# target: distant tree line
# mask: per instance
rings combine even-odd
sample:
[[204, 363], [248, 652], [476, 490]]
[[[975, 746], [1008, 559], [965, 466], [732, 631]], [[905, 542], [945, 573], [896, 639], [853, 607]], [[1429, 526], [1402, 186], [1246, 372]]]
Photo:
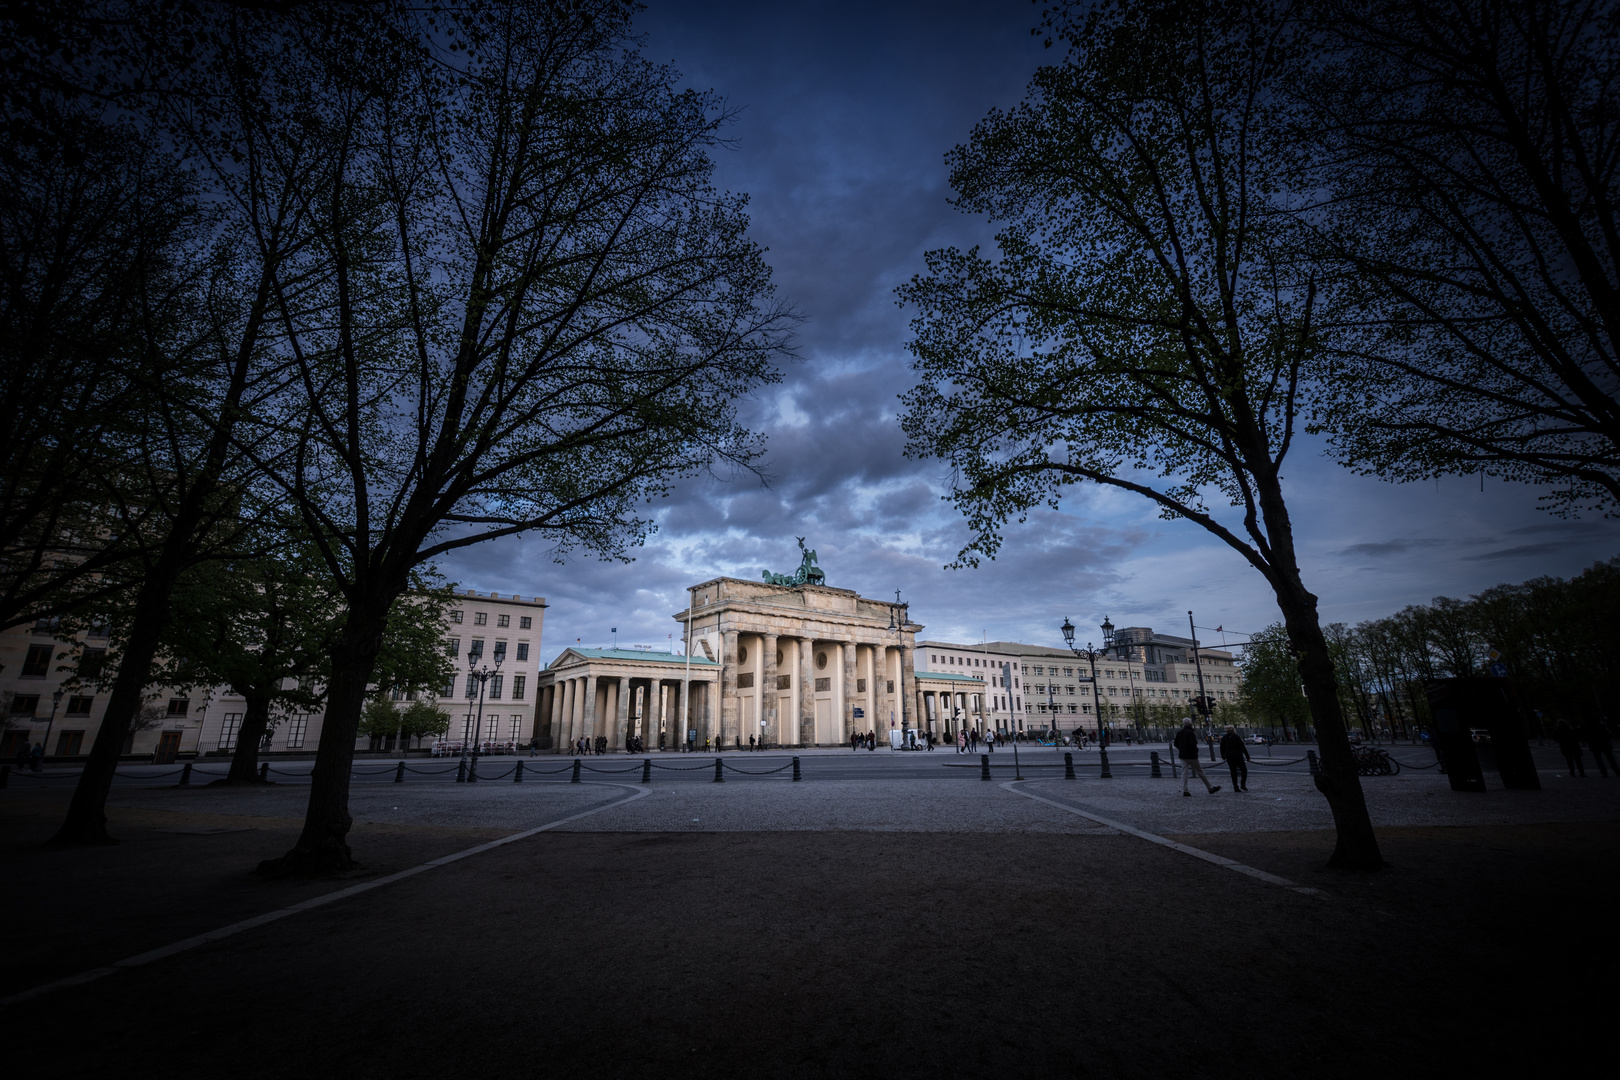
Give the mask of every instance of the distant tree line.
[[[1592, 718], [1607, 719], [1620, 704], [1620, 631], [1613, 614], [1620, 609], [1620, 557], [1595, 564], [1573, 578], [1540, 577], [1518, 584], [1500, 584], [1464, 600], [1438, 596], [1430, 604], [1410, 606], [1389, 616], [1356, 624], [1332, 623], [1326, 627], [1345, 715], [1370, 736], [1383, 730], [1403, 737], [1427, 727], [1430, 720], [1424, 685], [1435, 679], [1490, 675], [1496, 662], [1504, 667], [1535, 734], [1544, 734], [1559, 719], [1577, 726]], [[1238, 704], [1249, 723], [1302, 730], [1310, 720], [1296, 661], [1279, 624], [1259, 632], [1245, 653], [1243, 686]]]

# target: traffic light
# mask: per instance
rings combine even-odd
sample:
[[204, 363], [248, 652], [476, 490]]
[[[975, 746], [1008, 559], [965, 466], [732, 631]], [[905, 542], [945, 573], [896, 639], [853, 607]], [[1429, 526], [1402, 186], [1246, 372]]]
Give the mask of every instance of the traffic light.
[[1201, 715], [1207, 718], [1212, 714], [1213, 708], [1213, 702], [1211, 698], [1207, 696], [1197, 696], [1193, 698], [1194, 706]]

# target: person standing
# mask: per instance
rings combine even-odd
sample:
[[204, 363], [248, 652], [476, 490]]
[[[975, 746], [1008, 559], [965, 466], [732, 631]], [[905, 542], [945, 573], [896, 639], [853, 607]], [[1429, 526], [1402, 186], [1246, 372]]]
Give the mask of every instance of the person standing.
[[1227, 725], [1219, 747], [1221, 755], [1228, 765], [1234, 790], [1246, 792], [1247, 770], [1246, 762], [1252, 760], [1243, 741], [1235, 732], [1235, 726]]
[[1220, 790], [1219, 785], [1211, 785], [1199, 762], [1200, 747], [1199, 740], [1191, 719], [1187, 718], [1174, 738], [1174, 745], [1183, 770], [1183, 795], [1190, 797], [1189, 778], [1195, 774], [1206, 786], [1208, 793], [1213, 794]]
[[35, 773], [42, 772], [44, 753], [44, 748], [42, 743], [34, 743], [31, 749], [29, 757], [31, 771]]
[[[1601, 776], [1608, 777], [1608, 768], [1613, 768], [1617, 776], [1620, 776], [1620, 764], [1617, 764], [1612, 749], [1611, 737], [1606, 726], [1601, 719], [1592, 719], [1582, 726], [1580, 734], [1592, 752]], [[1607, 768], [1604, 762], [1607, 758]]]
[[1554, 737], [1567, 763], [1572, 777], [1576, 776], [1585, 777], [1582, 749], [1580, 737], [1567, 720], [1560, 720], [1554, 730]]
[[966, 752], [966, 735], [965, 731], [959, 729], [958, 735], [956, 741], [956, 750], [957, 754], [962, 754]]

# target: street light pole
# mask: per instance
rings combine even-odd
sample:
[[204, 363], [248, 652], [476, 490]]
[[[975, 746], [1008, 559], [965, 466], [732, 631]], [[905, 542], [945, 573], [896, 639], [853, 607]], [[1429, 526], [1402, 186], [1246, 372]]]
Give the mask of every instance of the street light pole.
[[52, 693], [52, 707], [48, 722], [47, 728], [42, 745], [42, 757], [49, 752], [49, 739], [54, 723], [54, 717], [64, 692], [59, 689]]
[[[1188, 610], [1189, 628], [1199, 690], [1198, 712], [1204, 717], [1205, 733], [1208, 740], [1211, 736], [1211, 720], [1212, 714], [1204, 682], [1193, 617], [1193, 612]], [[1211, 738], [1211, 760], [1214, 760], [1213, 742]]]
[[477, 744], [481, 736], [482, 711], [487, 683], [490, 677], [498, 672], [503, 656], [497, 655], [492, 669], [486, 665], [483, 669], [475, 670], [474, 666], [482, 655], [481, 651], [469, 651], [468, 656], [468, 674], [470, 679], [478, 680], [479, 688], [477, 703], [477, 719], [473, 729], [471, 756], [471, 768], [469, 769], [469, 750], [468, 741], [464, 734], [462, 751], [458, 773], [458, 780], [476, 781]]
[[[1067, 617], [1060, 628], [1067, 646], [1078, 658], [1088, 659], [1089, 677], [1093, 692], [1093, 702], [1096, 719], [1099, 746], [1101, 746], [1101, 708], [1096, 676], [1095, 661], [1097, 654], [1089, 641], [1083, 651], [1074, 646], [1075, 628]], [[1105, 640], [1111, 638], [1112, 626], [1105, 617], [1104, 626]]]

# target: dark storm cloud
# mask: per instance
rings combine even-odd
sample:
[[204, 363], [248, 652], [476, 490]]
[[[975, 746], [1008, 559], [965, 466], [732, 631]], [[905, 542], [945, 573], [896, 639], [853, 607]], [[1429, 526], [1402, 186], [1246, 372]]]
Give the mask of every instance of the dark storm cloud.
[[[904, 458], [897, 397], [909, 387], [907, 312], [895, 307], [893, 288], [923, 270], [926, 249], [990, 243], [991, 229], [952, 208], [944, 157], [990, 109], [1016, 104], [1037, 64], [1054, 60], [1028, 33], [1041, 8], [1025, 3], [663, 3], [654, 0], [639, 21], [649, 59], [672, 63], [692, 88], [715, 90], [737, 113], [729, 148], [716, 153], [716, 184], [749, 195], [753, 237], [766, 248], [779, 292], [804, 318], [783, 382], [737, 404], [741, 419], [767, 439], [763, 481], [750, 473], [682, 482], [655, 508], [659, 529], [628, 565], [576, 555], [559, 567], [544, 539], [525, 537], [482, 545], [445, 560], [445, 570], [466, 588], [547, 596], [544, 656], [574, 643], [603, 644], [617, 625], [620, 641], [666, 647], [686, 587], [720, 574], [757, 579], [762, 570], [791, 571], [799, 564], [798, 535], [816, 549], [830, 584], [891, 600], [898, 588], [928, 637], [975, 640], [984, 635], [1059, 644], [1056, 627], [1068, 615], [1092, 634], [1101, 617], [1185, 633], [1186, 608], [1197, 608], [1200, 622], [1255, 629], [1277, 619], [1274, 601], [1260, 576], [1238, 555], [1185, 521], [1163, 522], [1145, 501], [1083, 488], [1066, 490], [1061, 512], [1043, 510], [1007, 527], [999, 557], [971, 570], [944, 570], [969, 539], [962, 517], [941, 497], [951, 477], [945, 464]], [[1290, 504], [1311, 586], [1330, 621], [1377, 617], [1441, 593], [1466, 596], [1502, 580], [1573, 571], [1620, 548], [1620, 522], [1563, 522], [1538, 516], [1534, 489], [1468, 481], [1398, 486], [1354, 476], [1328, 461], [1302, 436], [1290, 464]]]

